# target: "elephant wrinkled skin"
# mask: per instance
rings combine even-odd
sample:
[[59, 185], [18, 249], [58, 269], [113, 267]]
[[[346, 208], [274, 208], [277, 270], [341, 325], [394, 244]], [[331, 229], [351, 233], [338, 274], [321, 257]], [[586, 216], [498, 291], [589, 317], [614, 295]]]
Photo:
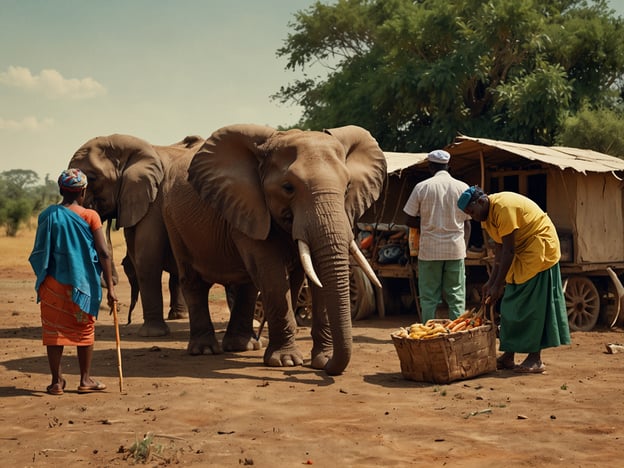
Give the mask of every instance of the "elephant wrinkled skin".
[[[180, 276], [181, 285], [189, 310], [191, 333], [188, 348], [190, 354], [221, 353], [208, 308], [208, 291], [215, 282], [235, 287], [235, 298], [227, 333], [249, 333], [256, 296], [260, 290], [269, 333], [269, 341], [263, 360], [268, 366], [290, 366], [303, 364], [303, 358], [295, 342], [296, 325], [293, 310], [304, 275], [298, 244], [309, 247], [313, 267], [322, 286], [311, 284], [313, 309], [312, 338], [312, 366], [333, 375], [341, 374], [349, 363], [352, 345], [349, 287], [349, 255], [355, 221], [380, 195], [386, 176], [386, 163], [383, 153], [370, 133], [360, 127], [348, 126], [319, 132], [295, 130], [281, 131], [258, 125], [233, 125], [217, 130], [197, 151], [188, 167], [188, 178], [168, 178], [163, 191], [164, 217]], [[175, 160], [172, 170], [178, 174], [186, 162]]]
[[[170, 331], [163, 317], [162, 271], [170, 272], [171, 305], [168, 319], [187, 317], [186, 305], [178, 289], [177, 273], [162, 215], [162, 186], [168, 177], [175, 176], [170, 172], [173, 161], [186, 158], [187, 163], [194, 152], [204, 141], [202, 137], [191, 136], [178, 143], [168, 146], [154, 146], [143, 140], [129, 135], [114, 134], [92, 138], [78, 149], [69, 162], [69, 167], [80, 168], [88, 177], [86, 205], [96, 210], [104, 221], [116, 219], [117, 228], [123, 228], [126, 241], [128, 261], [141, 297], [144, 322], [139, 331], [139, 335], [155, 337], [167, 335]], [[181, 177], [186, 178], [186, 168], [181, 168]]]

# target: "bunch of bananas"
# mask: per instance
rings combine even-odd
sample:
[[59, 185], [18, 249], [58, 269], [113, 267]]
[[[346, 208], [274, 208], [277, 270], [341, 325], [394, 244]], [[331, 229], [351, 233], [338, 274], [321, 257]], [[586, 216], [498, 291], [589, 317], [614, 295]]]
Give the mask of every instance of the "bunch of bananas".
[[425, 324], [419, 323], [415, 323], [406, 328], [401, 327], [396, 331], [391, 335], [398, 338], [421, 339], [430, 339], [444, 334], [448, 334], [466, 330], [484, 325], [483, 311], [481, 310], [475, 314], [474, 309], [463, 314], [458, 318], [452, 321], [429, 320]]
[[400, 338], [421, 339], [429, 339], [442, 334], [448, 334], [450, 332], [445, 326], [438, 322], [429, 321], [425, 324], [419, 323], [415, 323], [406, 328], [402, 327], [397, 331], [393, 333], [393, 335]]

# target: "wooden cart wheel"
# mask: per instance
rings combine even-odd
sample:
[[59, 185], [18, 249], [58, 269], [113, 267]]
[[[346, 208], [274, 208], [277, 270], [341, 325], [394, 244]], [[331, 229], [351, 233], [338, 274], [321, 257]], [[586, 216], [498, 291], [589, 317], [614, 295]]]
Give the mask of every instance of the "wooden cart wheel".
[[374, 313], [376, 306], [375, 295], [372, 284], [362, 269], [358, 266], [351, 266], [350, 271], [350, 290], [351, 316], [352, 320], [361, 320], [366, 318]]
[[305, 326], [309, 327], [312, 323], [312, 300], [310, 288], [308, 286], [306, 279], [300, 291], [295, 309], [295, 318], [298, 326]]
[[[306, 282], [304, 281], [298, 297], [297, 304], [295, 304], [295, 318], [298, 326], [311, 326], [311, 315], [312, 311], [311, 300], [311, 294]], [[254, 319], [260, 323], [264, 320], [264, 312], [261, 293], [259, 293], [255, 304], [254, 315]]]
[[589, 331], [594, 328], [599, 317], [600, 309], [600, 297], [597, 289], [593, 282], [588, 278], [583, 276], [571, 276], [565, 280], [566, 285], [564, 289], [565, 293], [565, 299], [569, 324], [571, 331]]
[[260, 323], [264, 320], [264, 311], [262, 302], [262, 298], [260, 293], [258, 293], [258, 296], [256, 300], [254, 311], [254, 319]]

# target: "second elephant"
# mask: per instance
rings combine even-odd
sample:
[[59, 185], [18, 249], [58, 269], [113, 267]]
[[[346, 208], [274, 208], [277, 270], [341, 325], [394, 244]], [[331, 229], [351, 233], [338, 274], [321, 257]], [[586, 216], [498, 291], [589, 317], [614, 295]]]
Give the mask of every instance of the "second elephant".
[[[117, 227], [124, 229], [128, 256], [134, 268], [142, 305], [144, 321], [138, 335], [154, 337], [167, 335], [169, 330], [163, 316], [162, 273], [169, 270], [175, 278], [176, 271], [162, 215], [162, 188], [168, 178], [175, 176], [170, 172], [174, 161], [181, 160], [188, 166], [190, 157], [205, 140], [199, 136], [190, 136], [178, 143], [167, 146], [155, 146], [142, 139], [130, 135], [115, 134], [91, 138], [77, 150], [69, 162], [69, 166], [81, 169], [88, 177], [86, 205], [96, 210], [103, 220], [116, 219]], [[181, 295], [175, 290], [178, 286], [175, 280], [172, 285], [169, 318], [180, 318], [186, 316], [187, 311]], [[182, 167], [182, 177], [186, 177], [186, 168]]]

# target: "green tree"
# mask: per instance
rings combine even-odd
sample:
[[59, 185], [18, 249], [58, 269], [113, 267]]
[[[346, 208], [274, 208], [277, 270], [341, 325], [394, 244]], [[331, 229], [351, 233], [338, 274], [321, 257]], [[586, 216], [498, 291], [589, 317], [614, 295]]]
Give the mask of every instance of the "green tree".
[[0, 181], [2, 184], [2, 188], [8, 196], [19, 197], [25, 193], [29, 187], [32, 187], [38, 183], [39, 178], [36, 172], [31, 170], [17, 169], [10, 170], [0, 173]]
[[32, 188], [30, 191], [33, 199], [33, 210], [36, 214], [51, 204], [58, 203], [61, 199], [58, 184], [56, 180], [51, 180], [47, 173], [43, 183], [43, 184]]
[[31, 217], [33, 210], [32, 201], [27, 198], [21, 198], [15, 199], [8, 200], [4, 208], [5, 230], [7, 236], [15, 236], [21, 226]]
[[592, 149], [607, 154], [624, 157], [624, 116], [616, 111], [608, 109], [591, 109], [588, 105], [573, 116], [568, 118], [564, 123], [562, 131], [558, 134], [556, 144], [564, 146]]
[[46, 179], [43, 186], [37, 185], [39, 178], [33, 170], [14, 169], [0, 173], [0, 226], [4, 226], [8, 236], [15, 236], [22, 225], [31, 218], [33, 214], [40, 211], [45, 206], [59, 199], [57, 184]]
[[[273, 97], [282, 102], [294, 102], [304, 107], [304, 113], [297, 127], [318, 129], [348, 124], [360, 125], [371, 131], [385, 150], [424, 151], [448, 144], [458, 133], [530, 143], [551, 145], [567, 119], [581, 110], [586, 101], [608, 109], [621, 105], [624, 89], [624, 23], [609, 10], [604, 0], [458, 0], [451, 2], [432, 0], [338, 0], [332, 6], [317, 2], [307, 10], [298, 12], [289, 27], [293, 29], [276, 55], [287, 58], [287, 69], [303, 69], [304, 78], [280, 89]], [[321, 65], [324, 72], [313, 77], [306, 74]]]

